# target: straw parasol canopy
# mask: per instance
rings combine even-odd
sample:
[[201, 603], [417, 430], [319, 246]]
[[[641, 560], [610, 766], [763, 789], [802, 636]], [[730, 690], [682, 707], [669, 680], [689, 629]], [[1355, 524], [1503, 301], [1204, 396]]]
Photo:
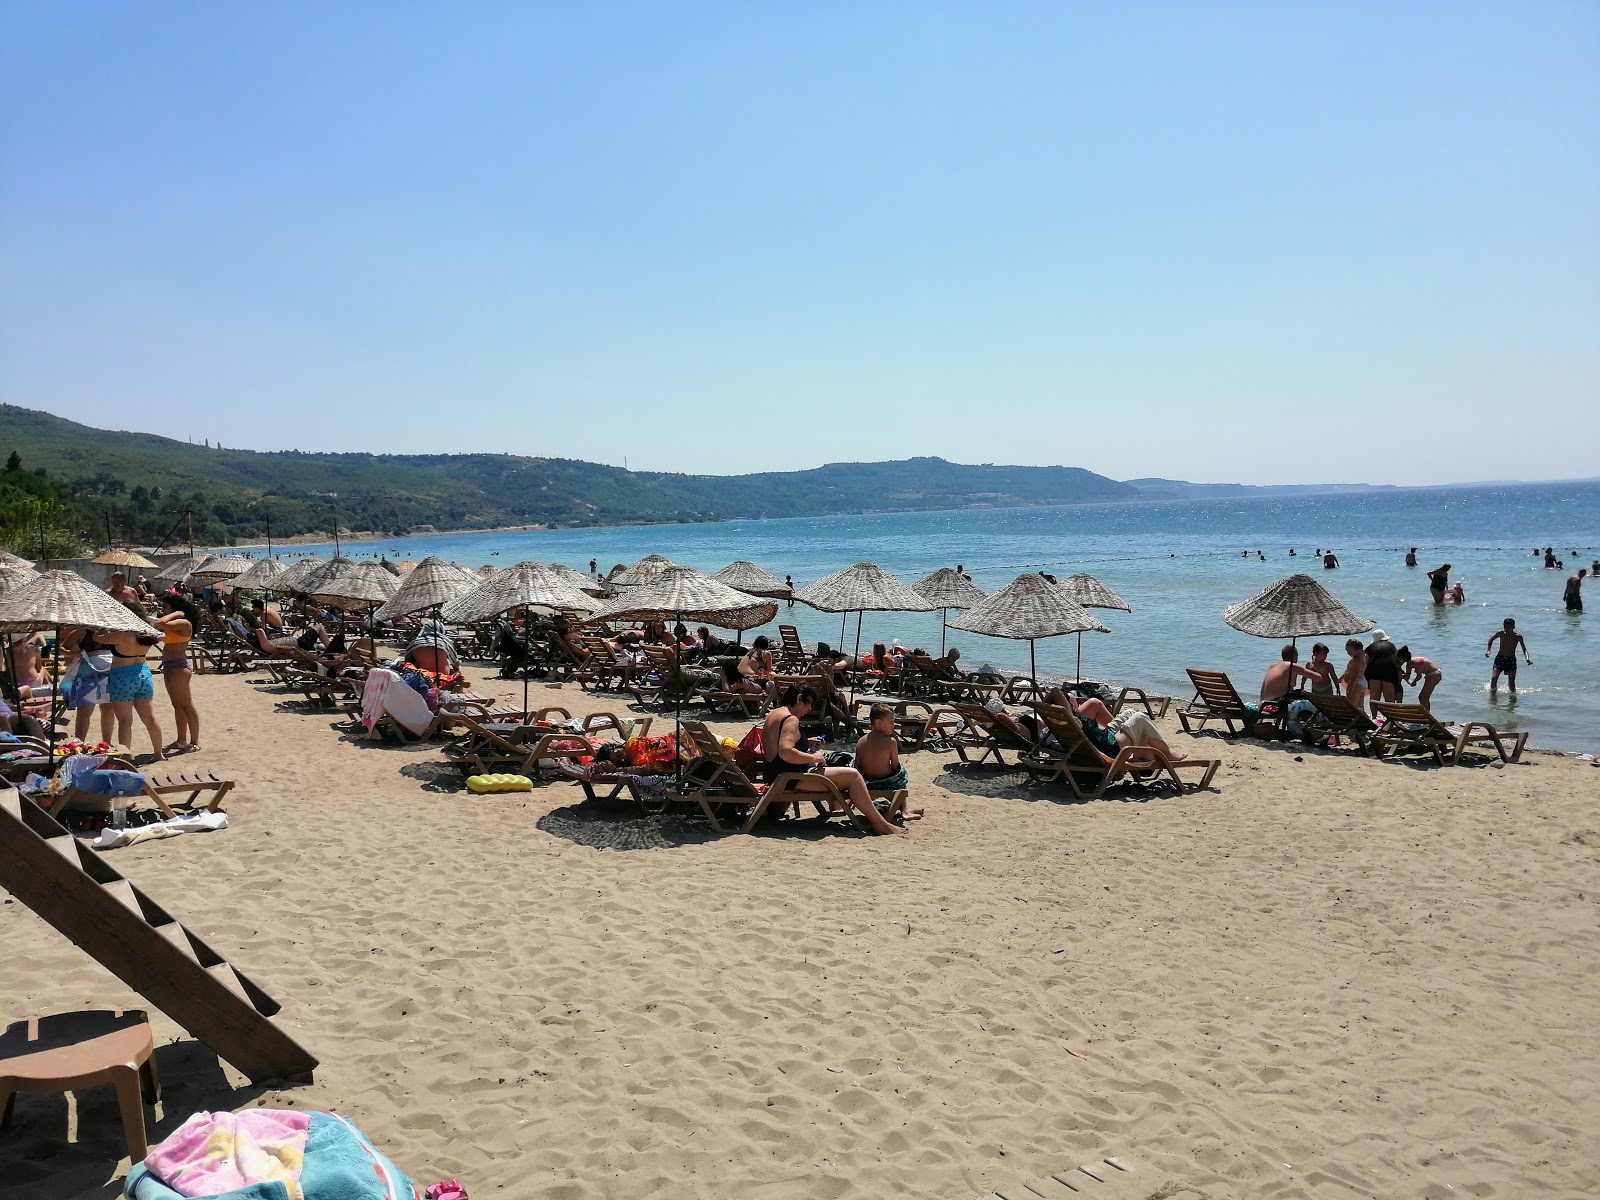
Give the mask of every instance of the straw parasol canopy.
[[260, 585], [264, 590], [285, 593], [303, 590], [300, 585], [315, 573], [328, 565], [325, 561], [313, 555], [299, 560], [286, 566], [282, 572], [268, 584]]
[[0, 560], [0, 597], [39, 577], [39, 573], [30, 567], [7, 561]]
[[480, 581], [486, 581], [493, 578], [500, 573], [499, 569], [490, 564], [483, 564], [475, 573], [477, 577]]
[[631, 565], [612, 575], [609, 582], [618, 586], [636, 586], [650, 580], [667, 568], [674, 565], [671, 561], [658, 554], [652, 554], [640, 559]]
[[911, 589], [941, 609], [941, 654], [945, 644], [945, 623], [950, 609], [967, 609], [982, 601], [986, 594], [975, 586], [968, 578], [953, 568], [940, 568], [911, 585]]
[[153, 635], [157, 632], [143, 619], [77, 574], [63, 570], [51, 570], [0, 597], [0, 632], [28, 632], [65, 626], [81, 626], [95, 629]]
[[575, 587], [592, 595], [602, 594], [603, 589], [599, 588], [591, 577], [564, 564], [555, 563], [550, 565], [550, 569], [565, 579]]
[[1319, 582], [1304, 574], [1294, 574], [1274, 583], [1255, 595], [1224, 610], [1221, 617], [1229, 626], [1255, 637], [1293, 640], [1301, 636], [1355, 635], [1375, 629], [1375, 623], [1352, 612], [1335, 599]]
[[750, 595], [783, 599], [789, 599], [793, 590], [780, 579], [753, 563], [743, 560], [736, 560], [709, 577]]
[[1030, 641], [1030, 677], [1036, 680], [1035, 641], [1040, 638], [1092, 631], [1106, 633], [1111, 631], [1060, 588], [1036, 573], [1019, 575], [1015, 580], [948, 624], [950, 628], [996, 637]]
[[231, 554], [213, 556], [205, 560], [186, 577], [186, 583], [214, 583], [234, 578], [248, 571], [254, 564], [248, 556], [241, 554]]
[[491, 618], [517, 608], [529, 606], [590, 612], [596, 607], [595, 602], [553, 570], [535, 562], [520, 562], [489, 579], [445, 605], [440, 614], [445, 621], [456, 623], [470, 623]]
[[374, 616], [381, 620], [389, 620], [443, 606], [478, 587], [480, 582], [471, 572], [437, 556], [429, 556], [407, 573], [392, 597], [379, 608]]
[[268, 557], [255, 561], [248, 570], [233, 578], [233, 584], [236, 589], [266, 589], [291, 568], [275, 557]]
[[32, 569], [37, 565], [33, 562], [8, 551], [0, 550], [0, 564], [6, 564], [14, 566], [20, 566]]
[[[1064, 580], [1059, 586], [1084, 608], [1101, 608], [1131, 612], [1131, 607], [1116, 593], [1092, 575], [1085, 573], [1077, 573]], [[1081, 664], [1082, 636], [1080, 632], [1077, 642], [1077, 678], [1082, 681]]]
[[393, 597], [399, 586], [397, 578], [377, 562], [364, 562], [354, 563], [345, 561], [322, 573], [307, 585], [308, 595], [319, 601], [327, 600], [369, 604], [381, 604]]
[[176, 561], [161, 569], [156, 575], [155, 579], [176, 583], [182, 580], [198, 567], [204, 563], [209, 556], [191, 555]]
[[777, 615], [777, 605], [757, 598], [686, 566], [668, 565], [648, 581], [634, 586], [596, 610], [588, 620], [597, 621], [624, 618], [638, 620], [686, 620], [741, 631], [767, 623]]
[[157, 564], [140, 554], [127, 550], [108, 550], [92, 560], [93, 564], [119, 567], [145, 569], [154, 568]]
[[[398, 570], [402, 575], [407, 574], [416, 569], [420, 564], [414, 560], [407, 559], [402, 561], [396, 565]], [[429, 556], [433, 558], [438, 556]]]
[[824, 612], [905, 611], [931, 611], [938, 607], [875, 564], [863, 562], [821, 578], [794, 593], [795, 599]]

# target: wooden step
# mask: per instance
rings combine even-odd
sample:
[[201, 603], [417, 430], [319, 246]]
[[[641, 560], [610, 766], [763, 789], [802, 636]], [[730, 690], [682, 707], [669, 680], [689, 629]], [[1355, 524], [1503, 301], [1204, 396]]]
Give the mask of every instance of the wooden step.
[[100, 884], [102, 890], [114, 897], [132, 912], [143, 919], [144, 914], [133, 885], [123, 877]]

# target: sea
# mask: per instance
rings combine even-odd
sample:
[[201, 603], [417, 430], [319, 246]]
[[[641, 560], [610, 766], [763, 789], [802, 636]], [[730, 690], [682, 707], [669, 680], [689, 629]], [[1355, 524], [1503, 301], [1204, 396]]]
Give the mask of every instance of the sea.
[[[1446, 721], [1489, 721], [1503, 729], [1528, 730], [1536, 747], [1600, 753], [1600, 584], [1588, 584], [1588, 614], [1566, 613], [1561, 597], [1568, 574], [1600, 558], [1600, 482], [1402, 489], [1354, 493], [984, 509], [515, 532], [448, 534], [343, 543], [347, 556], [419, 560], [433, 553], [468, 566], [562, 562], [583, 572], [594, 559], [602, 571], [653, 553], [709, 573], [741, 558], [798, 586], [858, 562], [873, 562], [909, 583], [940, 567], [961, 565], [981, 589], [991, 593], [1025, 572], [1090, 573], [1123, 597], [1133, 611], [1096, 611], [1111, 633], [1082, 635], [1082, 676], [1117, 685], [1131, 683], [1185, 699], [1192, 694], [1185, 667], [1226, 670], [1248, 700], [1282, 646], [1237, 632], [1221, 621], [1222, 610], [1294, 572], [1312, 575], [1344, 604], [1444, 670], [1431, 707]], [[947, 630], [936, 613], [868, 613], [860, 630], [864, 649], [877, 639], [937, 650], [946, 638], [963, 651], [962, 665], [1026, 672], [1030, 644]], [[1517, 694], [1490, 691], [1486, 643], [1509, 615], [1525, 637], [1533, 662], [1521, 665]], [[857, 622], [796, 605], [782, 608], [776, 621], [795, 624], [806, 641], [855, 647]], [[1077, 636], [1039, 640], [1035, 649], [1040, 679], [1077, 678]], [[1448, 562], [1468, 597], [1461, 606], [1431, 604], [1426, 571]], [[283, 556], [332, 553], [330, 545], [283, 547]], [[1344, 668], [1343, 637], [1329, 637], [1333, 662]], [[1544, 569], [1542, 550], [1552, 546], [1565, 568]], [[1340, 566], [1324, 570], [1317, 550], [1333, 550]], [[1403, 558], [1414, 545], [1420, 565], [1407, 569]]]

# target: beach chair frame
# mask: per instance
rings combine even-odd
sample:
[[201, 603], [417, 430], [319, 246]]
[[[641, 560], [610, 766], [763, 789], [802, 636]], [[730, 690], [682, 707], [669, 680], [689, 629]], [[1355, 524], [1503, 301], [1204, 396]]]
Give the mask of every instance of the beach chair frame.
[[1204, 772], [1194, 786], [1197, 791], [1208, 788], [1221, 765], [1221, 759], [1174, 759], [1155, 746], [1122, 746], [1110, 760], [1090, 742], [1077, 718], [1068, 709], [1047, 705], [1036, 710], [1056, 741], [1055, 747], [1043, 746], [1020, 762], [1034, 780], [1065, 782], [1079, 800], [1102, 799], [1109, 788], [1125, 782], [1148, 787], [1170, 784], [1181, 795], [1185, 785], [1178, 772], [1189, 767]]
[[1469, 748], [1490, 745], [1503, 763], [1518, 763], [1529, 738], [1528, 732], [1502, 734], [1492, 724], [1476, 721], [1457, 727], [1440, 722], [1431, 712], [1420, 705], [1372, 701], [1373, 710], [1385, 718], [1384, 727], [1373, 735], [1373, 741], [1387, 750], [1423, 749], [1433, 754], [1436, 761], [1442, 765], [1447, 754], [1452, 765], [1459, 765], [1462, 753]]

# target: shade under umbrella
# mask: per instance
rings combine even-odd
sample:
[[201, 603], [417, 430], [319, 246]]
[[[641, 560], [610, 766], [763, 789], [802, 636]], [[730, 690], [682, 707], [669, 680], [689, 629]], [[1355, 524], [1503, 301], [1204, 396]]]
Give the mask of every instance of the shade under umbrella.
[[618, 586], [637, 586], [653, 578], [675, 563], [658, 554], [651, 554], [640, 559], [631, 565], [612, 575], [609, 582]]
[[301, 584], [329, 564], [316, 556], [309, 556], [286, 566], [274, 580], [267, 584], [259, 586], [264, 590], [282, 593], [302, 591]]
[[377, 562], [345, 562], [322, 574], [306, 589], [308, 594], [318, 601], [340, 601], [364, 604], [381, 604], [393, 597], [399, 586], [398, 579]]
[[599, 621], [621, 618], [640, 620], [674, 620], [693, 621], [741, 631], [765, 624], [777, 615], [777, 605], [757, 598], [686, 566], [669, 565], [648, 581], [634, 586], [594, 611], [588, 620]]
[[144, 556], [130, 550], [108, 550], [92, 560], [93, 564], [120, 567], [144, 569], [155, 568], [157, 564]]
[[737, 560], [709, 576], [739, 591], [750, 595], [782, 599], [789, 599], [794, 590], [774, 575], [753, 563], [743, 560]]
[[155, 579], [176, 583], [180, 581], [205, 562], [211, 556], [189, 555], [168, 565], [157, 572]]
[[561, 610], [569, 609], [586, 613], [594, 611], [596, 603], [555, 571], [538, 563], [521, 562], [498, 573], [475, 588], [446, 604], [441, 611], [441, 618], [452, 623], [470, 623], [491, 618], [517, 608], [532, 606]]
[[967, 577], [953, 568], [940, 568], [911, 585], [911, 589], [941, 609], [941, 654], [945, 647], [945, 623], [950, 609], [967, 609], [983, 600], [986, 594], [975, 586]]
[[36, 566], [35, 562], [21, 557], [8, 551], [0, 550], [0, 563], [32, 569]]
[[1278, 581], [1255, 595], [1224, 610], [1221, 618], [1232, 627], [1255, 637], [1293, 640], [1301, 636], [1351, 635], [1370, 631], [1376, 627], [1375, 623], [1352, 612], [1339, 602], [1317, 581], [1305, 574], [1295, 574]]
[[389, 620], [443, 606], [477, 588], [481, 582], [471, 572], [437, 556], [429, 556], [407, 573], [392, 597], [374, 614], [380, 620]]
[[1093, 631], [1107, 633], [1111, 631], [1060, 588], [1035, 572], [1018, 576], [1015, 580], [948, 624], [950, 628], [996, 637], [1030, 641], [1030, 678], [1037, 682], [1035, 643], [1038, 638]]
[[291, 568], [275, 557], [267, 557], [254, 562], [249, 569], [233, 578], [233, 584], [236, 589], [267, 589], [287, 571]]
[[204, 561], [185, 578], [187, 583], [212, 584], [237, 577], [250, 569], [254, 564], [252, 559], [243, 554], [214, 555]]
[[[1101, 608], [1131, 612], [1131, 607], [1118, 594], [1092, 575], [1085, 573], [1078, 573], [1069, 577], [1058, 585], [1084, 608]], [[1082, 636], [1078, 635], [1076, 676], [1082, 680], [1081, 664]]]
[[39, 577], [39, 573], [28, 566], [19, 565], [8, 561], [0, 560], [0, 597]]

